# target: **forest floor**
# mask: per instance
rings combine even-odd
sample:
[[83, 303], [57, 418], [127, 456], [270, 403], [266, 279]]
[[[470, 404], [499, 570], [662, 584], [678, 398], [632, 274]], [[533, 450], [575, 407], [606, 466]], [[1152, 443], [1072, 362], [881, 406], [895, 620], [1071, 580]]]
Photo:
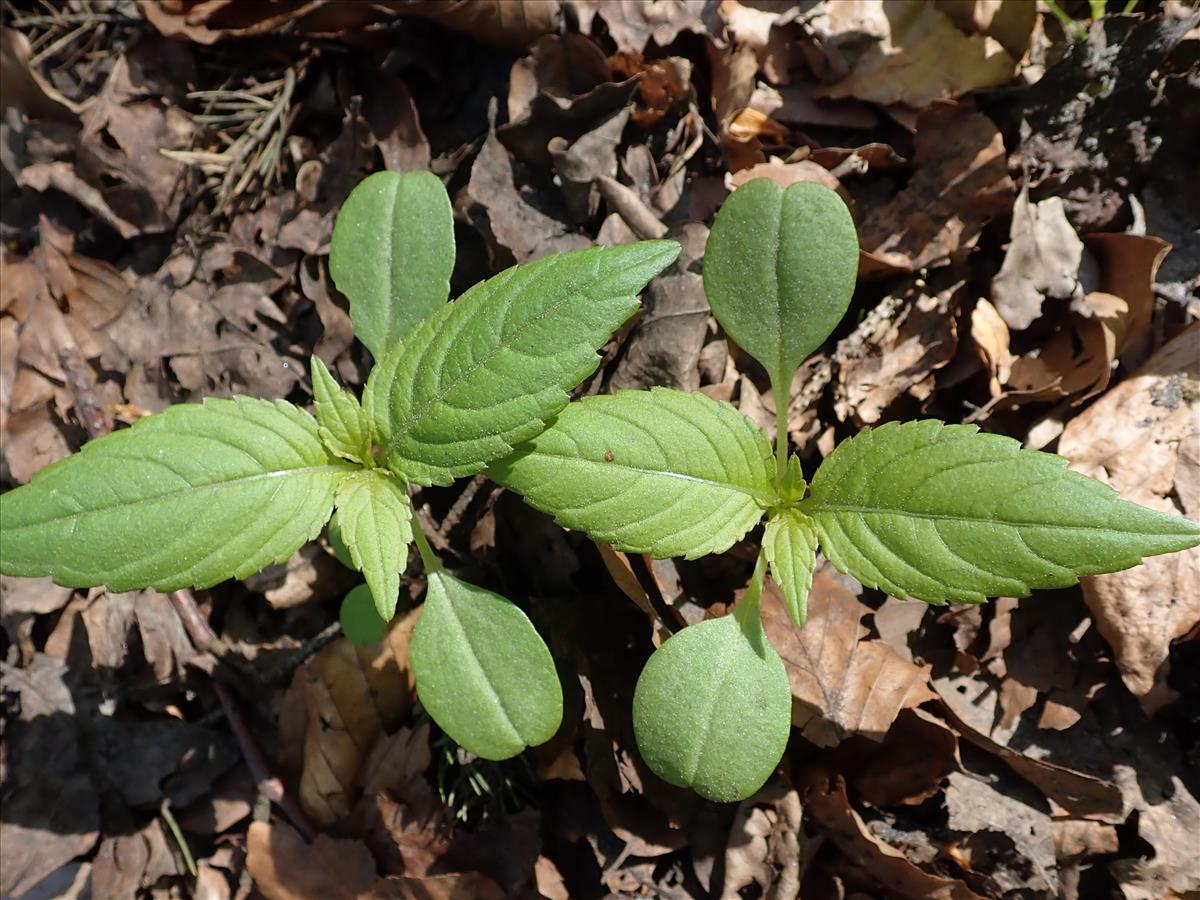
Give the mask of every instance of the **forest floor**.
[[[93, 438], [175, 403], [238, 393], [311, 404], [307, 359], [314, 353], [356, 391], [371, 364], [327, 271], [333, 218], [352, 187], [371, 171], [432, 169], [453, 198], [457, 249], [452, 295], [504, 268], [562, 250], [668, 234], [684, 243], [686, 260], [646, 290], [643, 311], [613, 340], [584, 392], [661, 385], [706, 391], [773, 431], [775, 418], [764, 372], [728, 341], [708, 313], [697, 264], [715, 211], [732, 188], [754, 177], [825, 183], [848, 201], [863, 248], [851, 315], [797, 376], [787, 424], [808, 473], [837, 442], [879, 422], [924, 416], [971, 424], [1062, 455], [1139, 503], [1200, 519], [1200, 13], [1178, 2], [1103, 5], [1064, 1], [1062, 16], [1026, 0], [928, 2], [533, 0], [391, 3], [80, 0], [2, 0], [0, 163], [0, 480], [9, 489]], [[418, 705], [406, 655], [425, 580], [415, 556], [403, 580], [401, 615], [381, 644], [355, 648], [339, 635], [338, 603], [360, 577], [340, 565], [324, 538], [268, 571], [186, 597], [57, 588], [47, 580], [2, 578], [0, 897], [266, 898], [718, 897], [1171, 898], [1200, 892], [1200, 550], [1177, 554], [1071, 588], [962, 607], [895, 601], [823, 566], [816, 574], [806, 628], [792, 630], [775, 599], [764, 606], [792, 682], [794, 732], [781, 767], [762, 790], [741, 804], [712, 804], [652, 776], [636, 753], [629, 707], [638, 672], [664, 634], [727, 611], [747, 582], [761, 531], [718, 558], [654, 561], [601, 550], [482, 478], [415, 492], [414, 503], [449, 567], [523, 605], [551, 647], [565, 688], [565, 722], [554, 740], [506, 763], [483, 763], [451, 745]]]

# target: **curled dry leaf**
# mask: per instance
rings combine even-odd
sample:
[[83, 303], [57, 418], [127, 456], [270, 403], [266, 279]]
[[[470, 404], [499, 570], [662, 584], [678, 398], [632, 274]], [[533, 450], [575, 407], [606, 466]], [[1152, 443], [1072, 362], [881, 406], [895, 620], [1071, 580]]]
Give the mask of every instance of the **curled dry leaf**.
[[730, 830], [725, 849], [725, 879], [721, 897], [739, 897], [742, 889], [756, 883], [765, 895], [778, 899], [798, 897], [805, 866], [816, 849], [815, 843], [806, 837], [802, 828], [802, 805], [798, 791], [769, 788], [740, 804]]
[[997, 127], [985, 116], [954, 104], [936, 104], [922, 113], [917, 120], [914, 161], [916, 170], [905, 188], [881, 209], [859, 210], [861, 246], [871, 264], [862, 269], [863, 274], [894, 269], [909, 271], [944, 263], [975, 245], [984, 224], [993, 216], [1007, 211], [1012, 201], [1013, 185], [1007, 171], [1003, 141]]
[[295, 672], [285, 703], [281, 731], [295, 740], [303, 733], [303, 752], [299, 793], [300, 803], [316, 821], [326, 825], [348, 815], [356, 799], [364, 772], [370, 777], [377, 769], [368, 763], [373, 746], [388, 732], [393, 731], [410, 713], [414, 698], [412, 677], [408, 662], [408, 648], [412, 628], [419, 614], [419, 607], [394, 619], [382, 643], [357, 647], [342, 638], [327, 646]]
[[317, 897], [341, 900], [371, 897], [382, 880], [376, 873], [376, 866], [370, 852], [362, 842], [319, 835], [310, 845], [286, 823], [276, 822], [253, 822], [248, 830], [246, 865], [259, 891], [269, 900], [310, 900]]
[[946, 900], [984, 900], [962, 881], [931, 873], [909, 861], [904, 854], [875, 836], [849, 801], [845, 783], [840, 776], [818, 770], [804, 771], [802, 798], [805, 811], [828, 835], [841, 851], [864, 872], [903, 897], [912, 899], [937, 897]]
[[[1196, 496], [1189, 491], [1199, 475], [1194, 447], [1200, 436], [1200, 395], [1195, 387], [1200, 378], [1200, 360], [1196, 352], [1200, 326], [1193, 325], [1157, 352], [1139, 373], [1118, 385], [1068, 424], [1059, 442], [1059, 452], [1068, 457], [1076, 469], [1110, 483], [1128, 499], [1153, 508], [1179, 512], [1168, 498], [1174, 494], [1185, 500]], [[1200, 621], [1200, 550], [1195, 549], [1147, 560], [1143, 565], [1128, 571], [1083, 579], [1084, 595], [1102, 636], [1113, 647], [1123, 681], [1151, 712], [1172, 698], [1166, 683], [1171, 642], [1191, 632]], [[1194, 520], [1200, 519], [1200, 510], [1193, 505], [1182, 512]]]
[[619, 51], [644, 51], [651, 40], [660, 48], [665, 48], [673, 42], [679, 34], [685, 31], [707, 36], [719, 41], [723, 25], [716, 0], [655, 0], [651, 4], [638, 0], [563, 0], [564, 4], [572, 10], [579, 23], [579, 29], [584, 34], [592, 33], [596, 16], [603, 20]]
[[1061, 197], [1052, 197], [1037, 203], [1030, 203], [1027, 183], [1015, 201], [1010, 229], [1010, 243], [1000, 270], [992, 281], [992, 301], [998, 313], [1011, 328], [1018, 330], [1026, 329], [1040, 316], [1043, 301], [1046, 297], [1065, 299], [1081, 295], [1080, 268], [1083, 261], [1084, 245], [1067, 219]]
[[937, 696], [928, 687], [928, 670], [904, 659], [881, 640], [865, 639], [869, 632], [861, 619], [871, 612], [828, 566], [815, 573], [808, 603], [808, 618], [804, 629], [795, 628], [777, 592], [770, 583], [763, 593], [763, 618], [769, 638], [784, 660], [793, 696], [793, 722], [815, 745], [831, 747], [855, 733], [881, 742], [902, 709], [911, 708]]

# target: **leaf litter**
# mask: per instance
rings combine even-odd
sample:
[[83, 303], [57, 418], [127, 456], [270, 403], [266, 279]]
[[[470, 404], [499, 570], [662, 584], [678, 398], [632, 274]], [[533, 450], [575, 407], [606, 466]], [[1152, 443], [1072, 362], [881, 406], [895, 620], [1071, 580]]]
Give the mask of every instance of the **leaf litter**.
[[[922, 415], [967, 422], [1052, 450], [1143, 504], [1199, 518], [1197, 207], [1187, 181], [1197, 149], [1184, 135], [1200, 106], [1195, 12], [1174, 2], [1069, 28], [1031, 3], [759, 3], [700, 0], [248, 5], [180, 0], [52, 5], [5, 0], [0, 45], [5, 91], [0, 129], [0, 477], [9, 488], [94, 436], [180, 401], [241, 392], [311, 403], [305, 360], [315, 350], [343, 383], [359, 389], [369, 363], [327, 270], [333, 218], [352, 185], [371, 171], [431, 169], [455, 199], [455, 292], [506, 265], [586, 245], [671, 235], [685, 245], [582, 391], [663, 385], [702, 389], [774, 429], [764, 373], [721, 334], [704, 303], [699, 267], [713, 212], [732, 188], [754, 177], [817, 181], [838, 190], [854, 213], [863, 248], [854, 315], [799, 372], [787, 427], [807, 468], [858, 427]], [[788, 668], [796, 730], [778, 774], [741, 806], [719, 807], [657, 781], [637, 756], [628, 709], [635, 680], [651, 649], [684, 624], [725, 614], [746, 582], [756, 537], [717, 559], [660, 562], [594, 548], [496, 490], [424, 488], [414, 499], [456, 567], [528, 600], [566, 685], [564, 726], [550, 743], [509, 764], [487, 764], [449, 746], [413, 699], [406, 643], [424, 585], [419, 568], [403, 577], [400, 618], [379, 646], [354, 649], [331, 630], [343, 592], [357, 581], [321, 542], [263, 576], [197, 593], [193, 608], [213, 633], [201, 643], [172, 598], [66, 590], [41, 581], [0, 581], [4, 710], [0, 893], [15, 896], [242, 897], [250, 880], [264, 897], [768, 896], [1175, 897], [1199, 891], [1195, 676], [1200, 624], [1195, 552], [1015, 602], [938, 610], [886, 598], [821, 569], [802, 631], [768, 598], [766, 620]]]

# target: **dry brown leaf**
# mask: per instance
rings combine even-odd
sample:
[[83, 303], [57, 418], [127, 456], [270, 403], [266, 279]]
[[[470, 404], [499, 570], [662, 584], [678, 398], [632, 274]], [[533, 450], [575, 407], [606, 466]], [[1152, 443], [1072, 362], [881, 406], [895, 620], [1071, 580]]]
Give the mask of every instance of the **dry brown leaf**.
[[772, 583], [764, 591], [763, 616], [767, 634], [785, 662], [793, 696], [793, 722], [808, 739], [819, 746], [832, 747], [855, 733], [881, 742], [901, 710], [914, 707], [937, 696], [928, 688], [928, 670], [904, 659], [881, 640], [863, 640], [869, 632], [861, 619], [871, 612], [827, 566], [816, 573], [808, 603], [808, 618], [804, 628], [796, 629]]
[[1004, 395], [1004, 386], [1010, 382], [1013, 365], [1018, 358], [1010, 349], [1011, 336], [1007, 324], [993, 305], [986, 298], [980, 298], [972, 311], [970, 319], [971, 333], [975, 348], [989, 376], [989, 392], [994, 399]]
[[248, 830], [246, 866], [260, 892], [269, 900], [350, 900], [375, 896], [381, 881], [370, 852], [362, 842], [320, 835], [309, 845], [294, 829], [282, 822], [253, 822]]
[[1070, 815], [1116, 824], [1124, 821], [1126, 808], [1121, 789], [1115, 784], [1074, 769], [1021, 753], [1007, 746], [1005, 742], [1011, 737], [1014, 728], [1000, 729], [995, 724], [999, 719], [996, 693], [988, 683], [968, 677], [934, 679], [933, 684], [944, 704], [949, 722], [963, 738], [995, 755]]
[[993, 216], [1007, 211], [1012, 201], [1013, 184], [1008, 174], [1003, 140], [996, 126], [986, 116], [949, 103], [931, 106], [918, 117], [914, 159], [916, 170], [905, 188], [881, 209], [860, 210], [860, 244], [877, 269], [910, 271], [947, 262], [975, 245], [984, 224]]
[[383, 642], [358, 648], [341, 638], [323, 649], [296, 672], [284, 707], [289, 720], [280, 724], [284, 734], [304, 734], [299, 800], [307, 812], [317, 821], [326, 825], [348, 815], [357, 797], [359, 784], [373, 747], [383, 734], [393, 731], [409, 715], [414, 699], [412, 674], [408, 666], [408, 646], [412, 629], [420, 613], [419, 607], [394, 619]]
[[[932, 295], [920, 290], [893, 314], [874, 319], [874, 328], [869, 331], [856, 330], [853, 337], [838, 344], [837, 358], [839, 363], [834, 388], [834, 409], [841, 421], [851, 420], [860, 425], [873, 425], [879, 422], [892, 404], [905, 395], [922, 404], [930, 398], [934, 390], [934, 372], [954, 359], [958, 344], [956, 317], [961, 280]], [[854, 351], [865, 344], [867, 353]]]
[[851, 780], [856, 796], [875, 807], [920, 804], [939, 792], [944, 778], [960, 768], [958, 737], [945, 723], [921, 709], [907, 709], [901, 711], [878, 750], [870, 760], [854, 774]]
[[828, 4], [825, 17], [813, 23], [818, 32], [828, 34], [836, 43], [839, 34], [864, 32], [879, 37], [852, 61], [850, 74], [830, 86], [819, 89], [814, 95], [834, 98], [852, 97], [881, 104], [901, 103], [920, 110], [936, 100], [951, 99], [973, 90], [1007, 83], [1015, 72], [1017, 62], [995, 38], [979, 34], [967, 35], [957, 29], [948, 17], [934, 5], [903, 0], [857, 0]]
[[[1079, 416], [1068, 423], [1059, 442], [1059, 452], [1071, 460], [1073, 468], [1111, 483], [1126, 499], [1161, 510], [1179, 513], [1169, 499], [1178, 484], [1196, 478], [1195, 470], [1181, 463], [1181, 448], [1193, 448], [1200, 439], [1200, 326], [1193, 325], [1157, 352], [1139, 373], [1119, 384]], [[1170, 643], [1191, 631], [1200, 621], [1200, 550], [1195, 549], [1150, 559], [1128, 571], [1083, 579], [1084, 595], [1102, 636], [1113, 647], [1123, 681], [1150, 712], [1172, 699], [1166, 684]], [[1200, 509], [1184, 510], [1195, 521], [1200, 521]]]
[[756, 884], [764, 895], [781, 900], [793, 900], [798, 897], [804, 868], [815, 849], [814, 843], [805, 837], [802, 827], [802, 807], [799, 792], [792, 790], [768, 789], [742, 802], [731, 826], [725, 848], [725, 879], [721, 896], [725, 898], [740, 898], [742, 889]]
[[1065, 299], [1081, 295], [1080, 270], [1085, 247], [1066, 217], [1061, 197], [1052, 197], [1037, 203], [1029, 202], [1027, 183], [1015, 201], [1010, 229], [1010, 243], [1000, 270], [992, 282], [992, 302], [1008, 326], [1017, 330], [1028, 328], [1041, 314], [1043, 300], [1047, 297]]
[[0, 113], [14, 107], [32, 119], [50, 118], [69, 123], [77, 123], [80, 106], [63, 95], [44, 79], [38, 71], [30, 65], [30, 44], [28, 38], [15, 28], [6, 26], [0, 30], [0, 80], [4, 85], [3, 97], [0, 101]]
[[693, 391], [699, 387], [698, 361], [708, 328], [709, 312], [699, 268], [708, 236], [708, 228], [698, 223], [689, 222], [672, 229], [663, 236], [679, 241], [682, 249], [678, 259], [670, 268], [651, 282], [644, 294], [643, 311], [627, 341], [625, 351], [612, 376], [610, 384], [611, 389], [664, 386]]
[[1116, 853], [1120, 846], [1115, 826], [1104, 823], [1081, 819], [1056, 819], [1051, 822], [1051, 832], [1057, 857], [1060, 861], [1066, 859]]
[[1154, 285], [1159, 267], [1171, 249], [1171, 244], [1154, 236], [1116, 233], [1112, 234], [1094, 234], [1087, 237], [1088, 247], [1096, 251], [1101, 263], [1100, 290], [1121, 298], [1128, 306], [1128, 321], [1117, 351], [1125, 367], [1134, 368], [1140, 366], [1148, 352], [1151, 335], [1150, 325], [1155, 306]]
[[805, 811], [827, 834], [838, 847], [857, 867], [900, 896], [916, 900], [984, 900], [963, 882], [928, 872], [908, 860], [904, 854], [875, 836], [848, 800], [845, 783], [839, 775], [810, 769], [804, 773], [802, 796]]
[[528, 55], [514, 63], [510, 72], [507, 100], [508, 121], [515, 122], [527, 115], [534, 98], [543, 90], [551, 89], [566, 94], [581, 95], [609, 80], [610, 72], [604, 53], [594, 41], [579, 34], [570, 33], [563, 35], [545, 35], [536, 41]]
[[572, 9], [579, 23], [579, 30], [586, 35], [593, 31], [595, 17], [599, 16], [607, 27], [608, 32], [621, 51], [644, 51], [651, 40], [660, 48], [666, 48], [680, 33], [685, 31], [708, 36], [719, 41], [723, 24], [720, 17], [718, 0], [563, 0], [564, 4]]
[[774, 158], [768, 162], [755, 165], [734, 174], [729, 181], [734, 189], [751, 180], [758, 178], [766, 178], [785, 188], [797, 182], [810, 182], [820, 184], [839, 193], [852, 210], [854, 203], [837, 178], [821, 165], [808, 160], [785, 164]]
[[174, 841], [166, 832], [164, 823], [157, 818], [138, 832], [105, 836], [100, 842], [92, 868], [92, 891], [94, 897], [134, 897], [144, 890], [152, 887], [161, 877], [181, 875], [186, 871], [181, 860], [176, 859]]
[[[963, 835], [956, 840], [956, 857], [966, 860], [971, 870], [988, 882], [998, 894], [1020, 891], [1055, 894], [1059, 889], [1054, 842], [1050, 817], [1035, 805], [1040, 799], [1033, 790], [1022, 784], [989, 783], [986, 777], [966, 772], [949, 773], [945, 796], [948, 828]], [[1016, 781], [1015, 776], [1007, 772], [1009, 780]], [[1010, 852], [1006, 845], [1010, 842], [1014, 845]]]
[[1038, 15], [1036, 4], [1031, 4], [1022, 0], [934, 0], [934, 4], [951, 19], [960, 30], [988, 35], [999, 41], [1014, 59], [1021, 60], [1029, 50]]

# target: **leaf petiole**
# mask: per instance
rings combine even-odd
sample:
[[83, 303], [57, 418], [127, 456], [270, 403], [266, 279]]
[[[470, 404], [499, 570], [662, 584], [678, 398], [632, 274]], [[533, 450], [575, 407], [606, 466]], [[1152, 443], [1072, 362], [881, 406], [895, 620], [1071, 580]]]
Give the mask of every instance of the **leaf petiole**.
[[414, 508], [411, 517], [411, 524], [415, 542], [422, 562], [427, 574], [442, 571], [444, 567], [440, 559], [433, 550], [423, 532], [420, 521]]

